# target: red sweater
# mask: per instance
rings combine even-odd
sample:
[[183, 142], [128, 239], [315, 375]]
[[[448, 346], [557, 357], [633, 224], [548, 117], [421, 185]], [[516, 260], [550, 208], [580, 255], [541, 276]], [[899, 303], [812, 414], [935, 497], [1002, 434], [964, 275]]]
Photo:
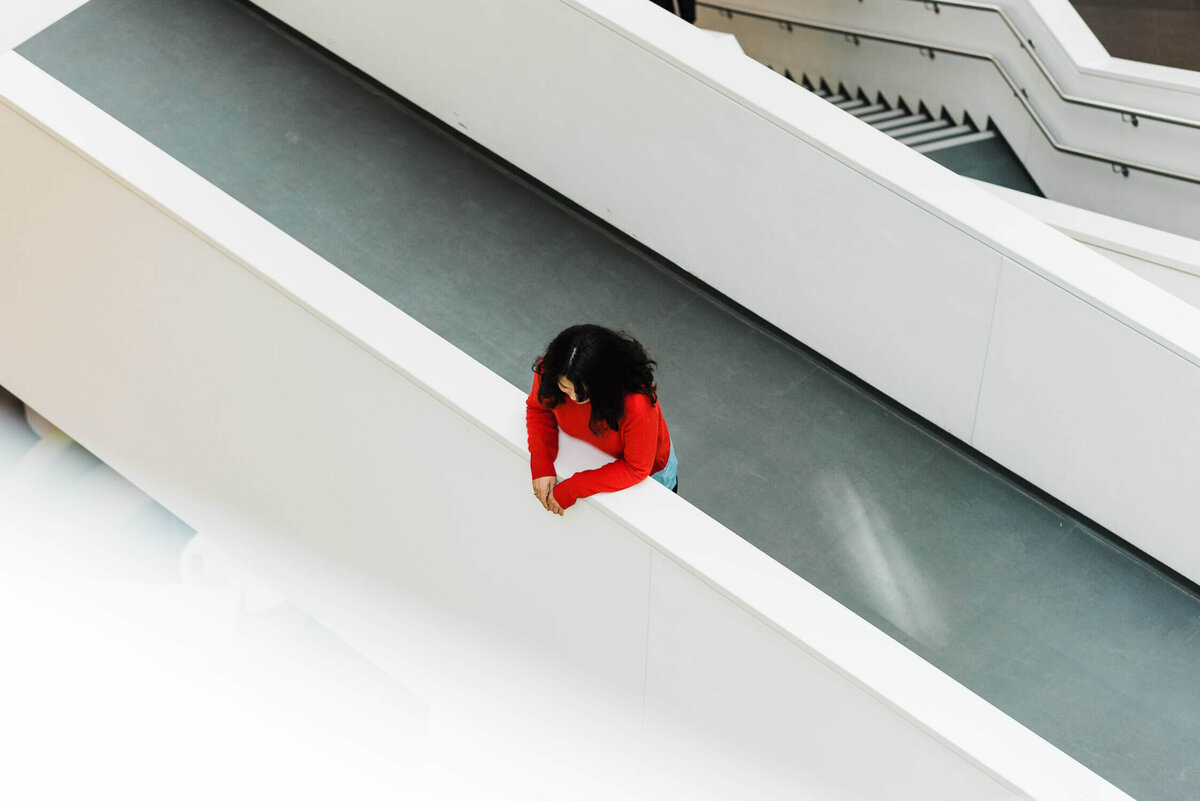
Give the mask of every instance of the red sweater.
[[541, 378], [535, 373], [532, 389], [526, 403], [527, 428], [532, 478], [556, 475], [554, 464], [558, 451], [559, 430], [595, 446], [616, 459], [599, 468], [579, 472], [556, 484], [553, 494], [560, 506], [568, 509], [579, 498], [599, 493], [617, 491], [633, 485], [666, 467], [670, 451], [670, 436], [661, 411], [661, 404], [654, 404], [643, 394], [633, 393], [626, 396], [624, 412], [616, 432], [604, 424], [600, 437], [593, 434], [589, 427], [591, 408], [590, 403], [576, 403], [568, 398], [552, 410], [547, 408], [536, 398]]

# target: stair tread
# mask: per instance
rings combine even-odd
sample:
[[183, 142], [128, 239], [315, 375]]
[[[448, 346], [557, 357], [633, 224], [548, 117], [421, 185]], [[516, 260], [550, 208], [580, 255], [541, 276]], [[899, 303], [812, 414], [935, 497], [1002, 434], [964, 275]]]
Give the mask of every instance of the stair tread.
[[910, 114], [904, 109], [890, 109], [890, 110], [867, 114], [860, 117], [862, 121], [872, 124], [895, 119]]
[[850, 113], [857, 117], [861, 118], [866, 115], [872, 115], [883, 111], [890, 110], [887, 105], [880, 103], [875, 103], [850, 110]]
[[872, 123], [876, 128], [882, 131], [887, 131], [904, 126], [907, 126], [917, 122], [926, 122], [932, 119], [926, 114], [919, 113], [888, 120], [878, 123]]
[[915, 146], [913, 149], [920, 153], [927, 153], [949, 148], [968, 144], [993, 138], [997, 135], [994, 130], [985, 130], [939, 140]]
[[939, 119], [896, 128], [888, 129], [886, 132], [891, 136], [898, 139], [920, 133], [937, 130], [950, 127], [952, 123], [943, 119]]
[[902, 143], [912, 146], [950, 137], [977, 132], [973, 125], [959, 125], [916, 134], [897, 137]]

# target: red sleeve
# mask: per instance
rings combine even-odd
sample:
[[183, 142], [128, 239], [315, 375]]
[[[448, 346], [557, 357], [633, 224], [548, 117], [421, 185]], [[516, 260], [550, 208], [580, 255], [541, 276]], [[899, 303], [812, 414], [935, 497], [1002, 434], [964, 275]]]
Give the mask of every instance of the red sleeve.
[[547, 408], [538, 400], [537, 395], [540, 384], [540, 376], [535, 372], [532, 388], [526, 402], [526, 416], [528, 445], [532, 478], [556, 475], [554, 465], [558, 450], [559, 429], [552, 410]]
[[554, 497], [564, 509], [573, 505], [577, 499], [599, 493], [614, 492], [637, 484], [650, 475], [656, 454], [658, 437], [657, 416], [647, 397], [637, 394], [629, 397], [620, 425], [623, 452], [623, 456], [599, 468], [579, 472], [557, 484], [553, 491]]

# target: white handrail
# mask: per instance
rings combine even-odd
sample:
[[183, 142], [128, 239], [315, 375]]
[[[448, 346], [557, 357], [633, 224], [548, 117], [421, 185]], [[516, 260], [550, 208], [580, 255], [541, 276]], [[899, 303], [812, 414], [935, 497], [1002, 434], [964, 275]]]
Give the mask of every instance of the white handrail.
[[[1018, 83], [998, 57], [990, 53], [948, 46], [934, 42], [810, 20], [789, 14], [765, 13], [713, 2], [698, 2], [698, 4], [723, 13], [730, 18], [735, 14], [747, 17], [844, 35], [849, 37], [879, 41], [917, 49], [931, 54], [939, 52], [989, 62], [1013, 92], [1043, 137], [1058, 152], [1108, 164], [1126, 176], [1133, 170], [1200, 185], [1200, 176], [1066, 144], [1054, 133], [1030, 101], [1027, 90]], [[1200, 131], [1200, 121], [1148, 111], [1143, 109], [1089, 100], [1066, 94], [1058, 83], [1003, 10], [994, 6], [951, 0], [900, 0], [904, 2], [922, 2], [933, 7], [940, 4], [997, 13], [1017, 38], [1022, 50], [1028, 54], [1063, 101], [1121, 114], [1124, 120], [1137, 128], [1142, 118], [1151, 119]]]

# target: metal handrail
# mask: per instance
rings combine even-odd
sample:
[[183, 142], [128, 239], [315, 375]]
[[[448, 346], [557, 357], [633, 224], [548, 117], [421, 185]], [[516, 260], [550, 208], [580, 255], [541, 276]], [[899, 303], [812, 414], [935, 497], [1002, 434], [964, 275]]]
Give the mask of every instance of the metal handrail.
[[[702, 0], [697, 0], [697, 6], [704, 6], [725, 14], [731, 18], [735, 14], [774, 22], [787, 26], [794, 26], [840, 34], [852, 39], [865, 39], [890, 43], [913, 48], [932, 54], [938, 52], [990, 62], [1009, 86], [1049, 144], [1057, 151], [1099, 162], [1110, 164], [1115, 172], [1120, 172], [1127, 177], [1130, 169], [1200, 185], [1200, 177], [1125, 159], [1116, 158], [1092, 151], [1064, 144], [1058, 141], [1029, 101], [1027, 93], [1013, 78], [1004, 66], [991, 54], [939, 45], [907, 38], [869, 32], [837, 25], [809, 22], [795, 18], [775, 16], [723, 6]], [[1132, 113], [1150, 118], [1164, 119], [1137, 111], [1125, 110], [1125, 114]], [[1200, 124], [1183, 121], [1190, 127], [1200, 128]], [[1120, 110], [1119, 106], [1109, 106], [1113, 110]], [[943, 0], [935, 0], [939, 3], [952, 4]]]
[[1047, 81], [1062, 100], [1066, 102], [1112, 112], [1131, 117], [1135, 120], [1140, 118], [1151, 119], [1171, 124], [1200, 129], [1200, 121], [1102, 101], [1093, 100], [1066, 93], [1037, 53], [1031, 39], [1023, 35], [1004, 8], [992, 4], [969, 2], [965, 0], [902, 0], [906, 2], [921, 3], [927, 7], [932, 7], [936, 14], [938, 6], [945, 6], [992, 13], [999, 15], [1022, 48], [1029, 56]]

